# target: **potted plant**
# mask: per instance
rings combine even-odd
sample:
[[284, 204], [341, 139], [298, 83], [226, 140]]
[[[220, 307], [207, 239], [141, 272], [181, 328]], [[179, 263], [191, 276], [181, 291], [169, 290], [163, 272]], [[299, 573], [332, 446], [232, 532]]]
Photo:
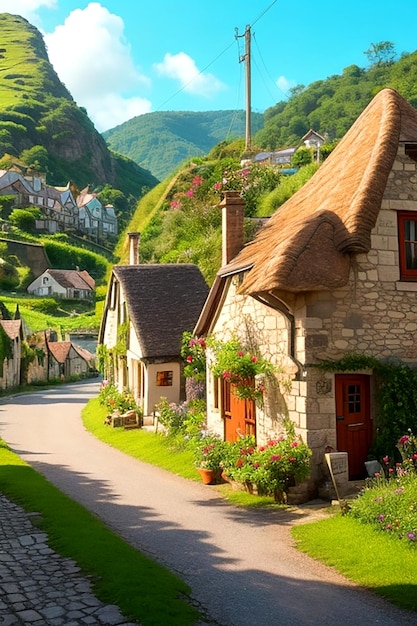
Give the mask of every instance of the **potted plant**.
[[196, 441], [194, 453], [194, 462], [197, 470], [200, 474], [204, 484], [212, 484], [220, 481], [222, 469], [222, 462], [226, 443], [215, 434], [207, 434]]

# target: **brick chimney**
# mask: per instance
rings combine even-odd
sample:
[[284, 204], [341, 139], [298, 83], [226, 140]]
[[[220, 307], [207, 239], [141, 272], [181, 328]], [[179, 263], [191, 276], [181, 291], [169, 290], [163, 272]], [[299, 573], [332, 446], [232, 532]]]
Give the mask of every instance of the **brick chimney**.
[[139, 264], [139, 250], [140, 232], [128, 232], [129, 244], [129, 265], [135, 265]]
[[239, 191], [225, 191], [223, 199], [218, 206], [222, 208], [222, 266], [228, 264], [238, 253], [242, 249], [244, 242], [244, 213], [245, 203], [241, 196]]

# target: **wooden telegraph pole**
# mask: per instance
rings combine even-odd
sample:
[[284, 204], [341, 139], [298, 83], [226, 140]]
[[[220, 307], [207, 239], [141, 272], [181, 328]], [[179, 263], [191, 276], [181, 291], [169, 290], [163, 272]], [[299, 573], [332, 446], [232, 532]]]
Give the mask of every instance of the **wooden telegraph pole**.
[[239, 57], [239, 62], [245, 62], [246, 66], [246, 121], [245, 144], [245, 151], [249, 151], [251, 147], [251, 28], [248, 24], [243, 35], [238, 35], [238, 30], [236, 27], [236, 38], [241, 37], [245, 37], [245, 53]]

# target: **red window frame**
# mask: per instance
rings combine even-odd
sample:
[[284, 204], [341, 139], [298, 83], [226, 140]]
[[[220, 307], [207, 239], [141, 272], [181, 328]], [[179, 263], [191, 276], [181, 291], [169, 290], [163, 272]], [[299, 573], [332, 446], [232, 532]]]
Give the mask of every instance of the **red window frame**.
[[[417, 281], [417, 212], [403, 211], [398, 213], [398, 227], [399, 249], [400, 275], [402, 280], [413, 280]], [[411, 222], [414, 224], [412, 229], [414, 233], [406, 233], [406, 222]]]

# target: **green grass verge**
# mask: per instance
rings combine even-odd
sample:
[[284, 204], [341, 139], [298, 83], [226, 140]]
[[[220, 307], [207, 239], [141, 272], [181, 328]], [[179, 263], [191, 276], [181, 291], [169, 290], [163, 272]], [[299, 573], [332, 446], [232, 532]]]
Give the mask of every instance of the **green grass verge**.
[[89, 512], [66, 496], [12, 452], [0, 440], [0, 491], [14, 502], [20, 504], [26, 511], [40, 513], [35, 524], [48, 534], [50, 546], [61, 555], [75, 560], [85, 574], [91, 576], [95, 593], [105, 603], [117, 604], [127, 617], [138, 621], [145, 626], [187, 626], [196, 622], [198, 617], [196, 609], [187, 602], [189, 587], [166, 569], [144, 556], [126, 543]]
[[[94, 398], [87, 404], [82, 413], [83, 424], [91, 433], [104, 442], [139, 460], [143, 461], [167, 470], [181, 477], [201, 482], [201, 478], [194, 465], [194, 454], [190, 449], [180, 448], [169, 442], [164, 436], [138, 429], [132, 430], [126, 430], [119, 428], [113, 428], [104, 425], [104, 419], [106, 415], [106, 410], [100, 403], [98, 398]], [[209, 487], [217, 490], [222, 496], [235, 505], [253, 508], [265, 507], [282, 508], [282, 506], [275, 503], [273, 497], [258, 497], [243, 491], [234, 491], [228, 483]]]
[[335, 515], [319, 522], [298, 525], [292, 528], [292, 534], [300, 550], [313, 558], [333, 567], [349, 579], [383, 597], [401, 608], [417, 611], [417, 547], [401, 543], [398, 539], [389, 537], [354, 519], [340, 515]]

